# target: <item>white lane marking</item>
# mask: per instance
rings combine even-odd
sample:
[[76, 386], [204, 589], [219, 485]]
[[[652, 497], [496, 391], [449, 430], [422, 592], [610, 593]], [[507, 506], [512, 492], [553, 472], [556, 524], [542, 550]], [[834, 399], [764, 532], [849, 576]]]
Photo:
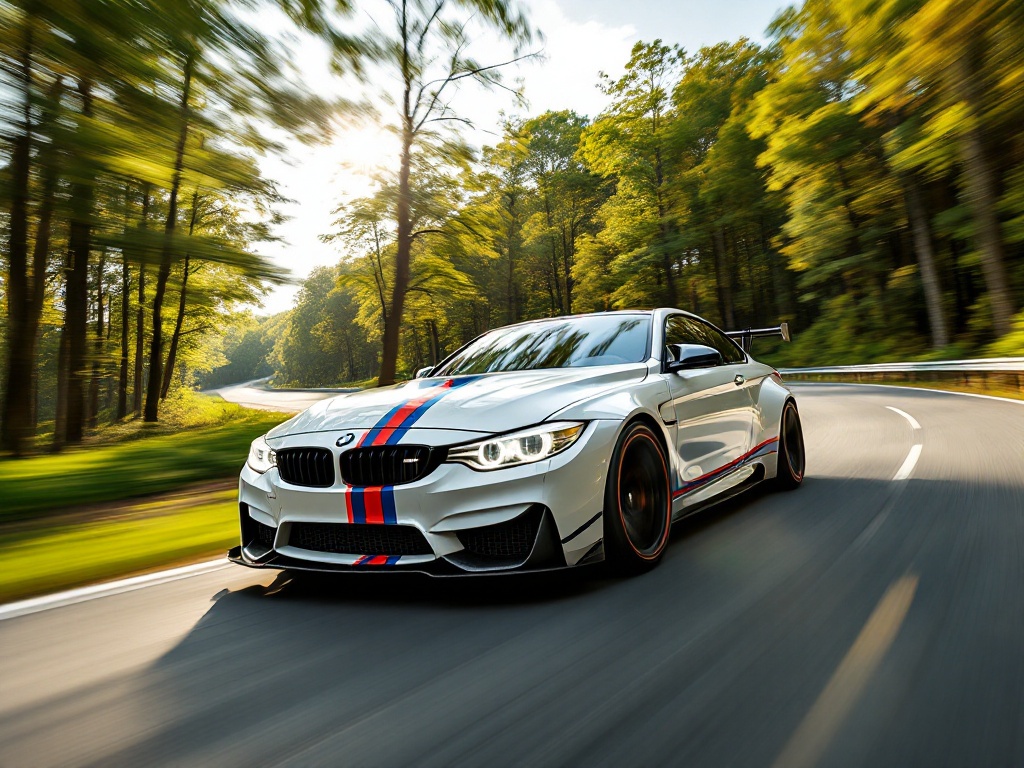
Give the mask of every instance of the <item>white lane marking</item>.
[[[922, 443], [916, 442], [911, 448], [903, 463], [892, 478], [893, 482], [898, 482], [907, 480], [913, 471], [920, 456], [922, 449]], [[916, 433], [921, 431], [922, 427], [913, 416], [893, 406], [886, 406], [887, 409], [903, 417], [911, 426]]]
[[207, 573], [227, 567], [230, 563], [224, 557], [218, 559], [115, 581], [103, 583], [15, 602], [0, 606], [0, 621], [52, 609], [128, 592]]
[[1019, 405], [1024, 405], [1024, 400], [982, 394], [918, 387], [912, 387], [897, 385], [840, 382], [786, 381], [786, 386], [812, 386], [817, 385], [884, 388], [901, 390], [905, 393], [914, 391], [963, 396], [978, 398]]
[[920, 430], [921, 426], [914, 417], [902, 410], [892, 406], [886, 406], [887, 409], [901, 416], [909, 422], [914, 430]]
[[[853, 549], [860, 549], [873, 537], [885, 521], [899, 496], [898, 491], [895, 495], [891, 495], [885, 505], [851, 545]], [[922, 445], [918, 440], [911, 448], [903, 463], [892, 478], [892, 482], [901, 482], [907, 480], [915, 468], [922, 452]], [[922, 428], [915, 418], [906, 412], [892, 406], [885, 407], [904, 418], [912, 427], [916, 435]]]
[[829, 681], [774, 763], [774, 768], [800, 768], [817, 764], [845, 719], [863, 693], [865, 688], [894, 641], [912, 603], [918, 583], [918, 576], [907, 574], [892, 584], [880, 601]]
[[898, 482], [907, 480], [913, 471], [920, 456], [922, 448], [922, 444], [914, 444], [911, 449], [905, 460], [893, 478], [893, 482]]

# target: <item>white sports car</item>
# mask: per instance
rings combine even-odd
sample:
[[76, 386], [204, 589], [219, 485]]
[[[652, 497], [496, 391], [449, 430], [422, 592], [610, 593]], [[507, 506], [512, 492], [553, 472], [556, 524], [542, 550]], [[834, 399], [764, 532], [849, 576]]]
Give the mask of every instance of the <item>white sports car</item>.
[[413, 380], [395, 386], [352, 393], [322, 401], [254, 441], [240, 479], [241, 545], [229, 551], [230, 560], [246, 566], [319, 571], [342, 571], [378, 567], [443, 575], [557, 568], [606, 560], [620, 572], [643, 570], [662, 558], [673, 521], [766, 480], [786, 490], [800, 486], [804, 469], [803, 437], [795, 400], [775, 370], [752, 359], [747, 352], [752, 336], [789, 335], [786, 327], [725, 333], [695, 315], [674, 309], [601, 313], [533, 321], [488, 331]]

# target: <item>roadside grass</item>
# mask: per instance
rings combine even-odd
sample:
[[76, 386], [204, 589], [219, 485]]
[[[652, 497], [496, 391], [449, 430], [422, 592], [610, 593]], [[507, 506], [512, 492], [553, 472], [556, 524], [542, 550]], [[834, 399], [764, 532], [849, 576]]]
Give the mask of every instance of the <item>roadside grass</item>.
[[169, 566], [222, 554], [238, 540], [238, 516], [235, 490], [229, 489], [204, 494], [201, 501], [169, 510], [158, 500], [133, 505], [125, 516], [97, 521], [43, 526], [11, 533], [0, 532], [0, 602], [24, 598], [164, 566]]
[[[137, 424], [111, 427], [81, 447], [58, 454], [0, 460], [0, 524], [45, 516], [73, 506], [121, 500], [174, 490], [191, 483], [232, 477], [240, 470], [252, 440], [291, 415], [242, 408], [211, 397], [193, 395], [193, 414], [185, 413], [172, 425], [161, 425], [155, 435]], [[119, 435], [109, 433], [120, 428], [125, 432]]]

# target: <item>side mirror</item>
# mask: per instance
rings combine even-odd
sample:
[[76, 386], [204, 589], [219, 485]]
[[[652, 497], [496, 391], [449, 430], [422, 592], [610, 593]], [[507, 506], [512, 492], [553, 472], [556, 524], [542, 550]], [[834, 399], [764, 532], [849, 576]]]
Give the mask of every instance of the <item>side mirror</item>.
[[433, 366], [427, 366], [429, 367], [424, 367], [416, 371], [414, 378], [417, 379], [423, 378], [429, 376], [429, 375], [433, 369]]
[[723, 364], [723, 357], [719, 351], [711, 347], [693, 344], [671, 344], [666, 347], [674, 359], [667, 360], [663, 368], [668, 374], [680, 371], [713, 367]]

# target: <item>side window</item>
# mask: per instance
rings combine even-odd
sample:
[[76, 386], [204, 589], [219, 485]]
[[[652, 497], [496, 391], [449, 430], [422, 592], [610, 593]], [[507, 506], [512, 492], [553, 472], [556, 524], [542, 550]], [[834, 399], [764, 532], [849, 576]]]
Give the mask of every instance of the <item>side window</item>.
[[746, 357], [738, 345], [722, 333], [709, 325], [701, 323], [711, 341], [708, 345], [713, 347], [721, 353], [726, 364], [746, 363]]
[[733, 364], [746, 362], [746, 358], [740, 348], [723, 334], [704, 322], [682, 315], [674, 315], [667, 318], [665, 332], [665, 344], [698, 344], [714, 348], [721, 353], [725, 364]]
[[694, 336], [692, 327], [685, 316], [679, 315], [673, 315], [666, 320], [665, 335], [665, 344], [695, 344], [702, 343]]

